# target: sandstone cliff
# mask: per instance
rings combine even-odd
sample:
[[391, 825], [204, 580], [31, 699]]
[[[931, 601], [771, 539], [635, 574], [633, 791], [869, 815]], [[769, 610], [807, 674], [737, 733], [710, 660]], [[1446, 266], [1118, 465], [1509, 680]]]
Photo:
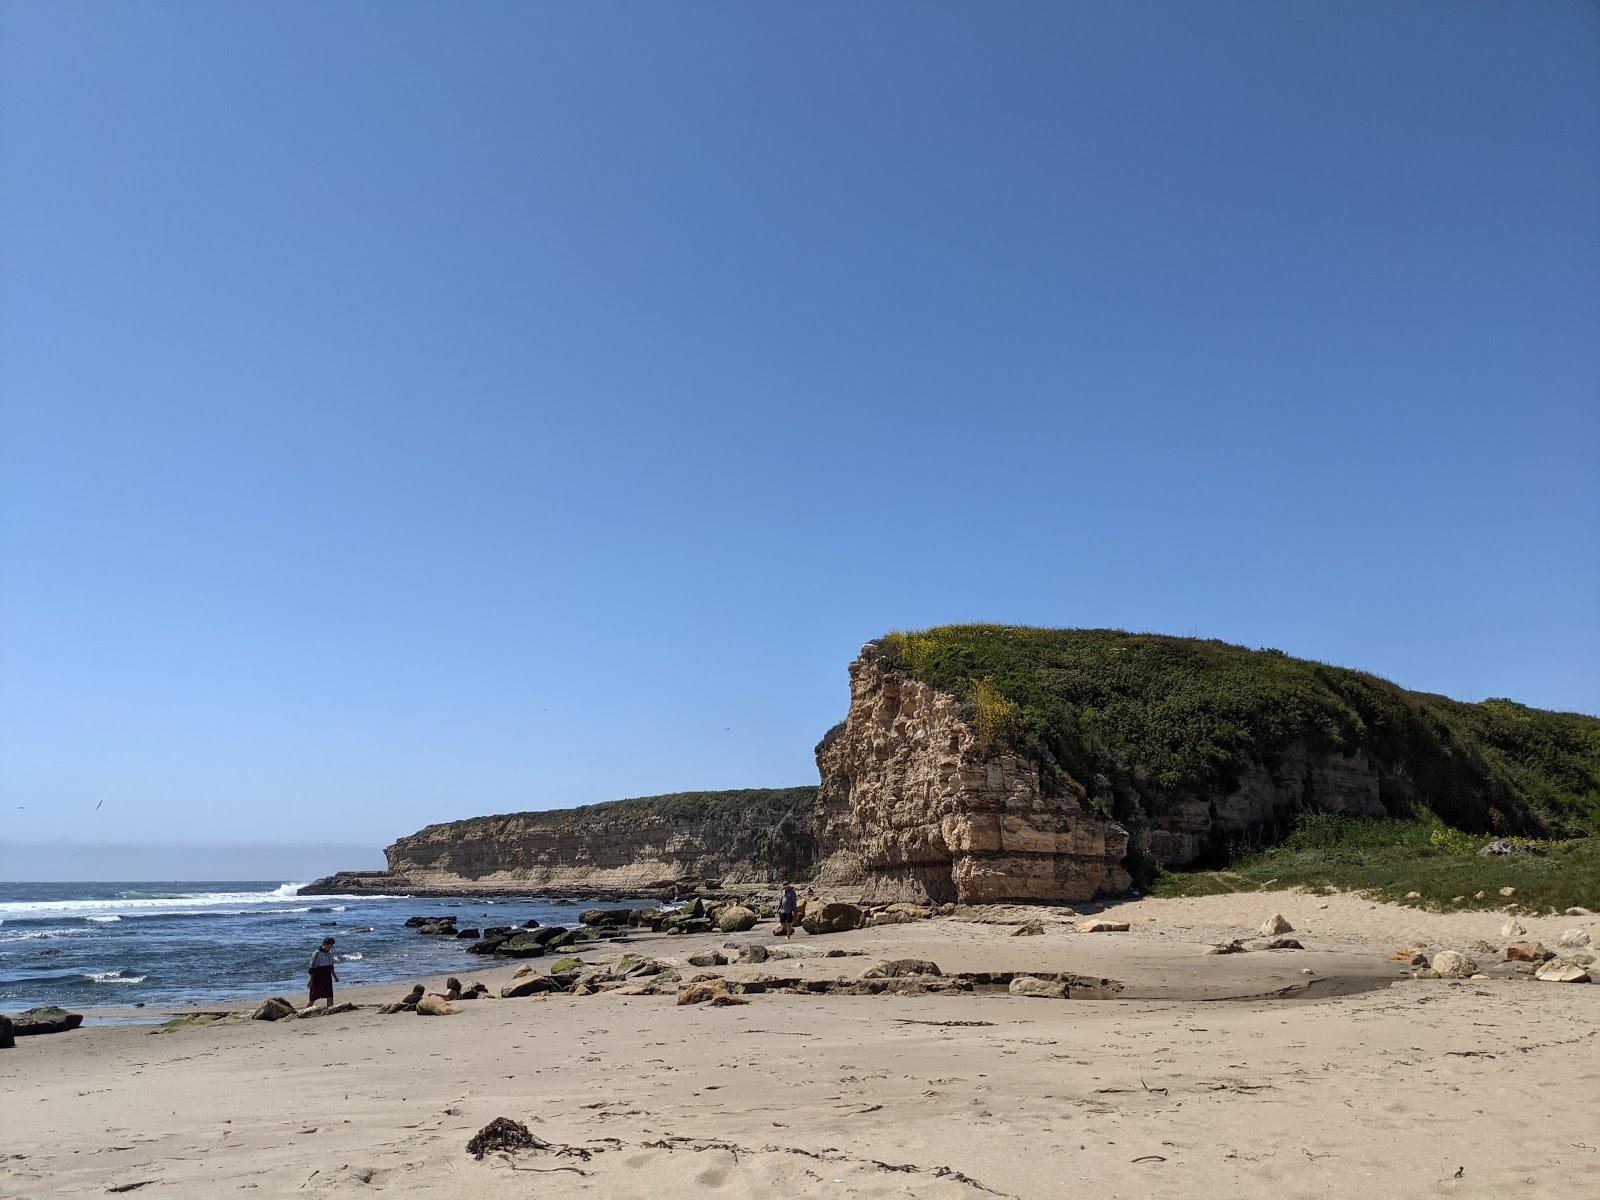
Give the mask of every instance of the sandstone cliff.
[[387, 847], [388, 871], [344, 873], [312, 884], [306, 893], [359, 892], [552, 892], [584, 895], [598, 891], [656, 893], [715, 879], [729, 884], [770, 882], [785, 871], [804, 872], [811, 865], [809, 826], [814, 787], [674, 794], [625, 800], [570, 809], [481, 817], [432, 825]]
[[900, 671], [880, 669], [876, 645], [869, 644], [850, 666], [851, 700], [848, 716], [817, 748], [821, 780], [816, 809], [817, 839], [822, 856], [817, 884], [830, 890], [858, 892], [869, 901], [930, 900], [939, 902], [1072, 901], [1125, 890], [1131, 880], [1122, 865], [1129, 833], [1073, 796], [1045, 796], [1038, 766], [1011, 752], [984, 753], [977, 732], [955, 698]]
[[820, 885], [875, 901], [1079, 901], [1123, 890], [1154, 868], [1223, 860], [1241, 843], [1273, 841], [1304, 811], [1375, 817], [1432, 814], [1461, 829], [1484, 833], [1589, 834], [1600, 821], [1600, 721], [1583, 715], [1544, 712], [1501, 700], [1470, 704], [1406, 690], [1370, 675], [1226, 644], [1104, 630], [1039, 630], [989, 626], [952, 626], [870, 642], [852, 665], [848, 716], [817, 747], [821, 780], [815, 813]]

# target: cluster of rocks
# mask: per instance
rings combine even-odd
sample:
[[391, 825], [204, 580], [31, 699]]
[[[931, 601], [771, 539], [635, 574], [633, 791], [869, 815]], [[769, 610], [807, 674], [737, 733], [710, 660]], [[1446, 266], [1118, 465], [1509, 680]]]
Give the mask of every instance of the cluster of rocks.
[[[1503, 949], [1485, 941], [1475, 942], [1468, 951], [1446, 950], [1431, 952], [1424, 942], [1398, 948], [1390, 957], [1412, 968], [1410, 977], [1418, 979], [1488, 979], [1497, 974], [1514, 977], [1527, 976], [1542, 982], [1590, 983], [1600, 971], [1589, 934], [1585, 930], [1569, 929], [1560, 935], [1553, 950], [1538, 941], [1526, 939], [1526, 928], [1513, 917], [1502, 928], [1502, 936], [1513, 939]], [[1493, 960], [1486, 965], [1479, 962], [1480, 957]]]

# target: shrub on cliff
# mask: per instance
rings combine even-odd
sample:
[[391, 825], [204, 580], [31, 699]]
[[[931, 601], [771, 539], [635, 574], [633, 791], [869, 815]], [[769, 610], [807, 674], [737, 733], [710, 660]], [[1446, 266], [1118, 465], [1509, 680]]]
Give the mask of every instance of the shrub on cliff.
[[1383, 774], [1383, 804], [1396, 816], [1428, 809], [1450, 824], [1470, 830], [1569, 836], [1600, 830], [1600, 718], [1535, 710], [1505, 699], [1466, 703], [1408, 690], [1366, 673], [1214, 641], [1100, 630], [1058, 630], [972, 625], [890, 634], [879, 642], [879, 661], [963, 698], [980, 735], [1036, 759], [1049, 787], [1078, 795], [1127, 819], [1155, 810], [1169, 797], [1225, 794], [1237, 788], [1241, 771], [1253, 761], [1272, 765], [1297, 742], [1313, 753], [1365, 753]]

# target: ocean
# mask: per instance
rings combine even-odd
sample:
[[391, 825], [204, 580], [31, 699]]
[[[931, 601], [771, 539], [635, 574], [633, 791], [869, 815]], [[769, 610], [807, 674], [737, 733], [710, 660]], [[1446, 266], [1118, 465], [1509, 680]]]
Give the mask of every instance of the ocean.
[[442, 972], [467, 976], [493, 961], [465, 953], [471, 941], [423, 936], [403, 925], [408, 915], [434, 913], [455, 915], [461, 928], [519, 924], [533, 918], [542, 924], [574, 925], [579, 907], [541, 898], [523, 900], [423, 899], [400, 896], [298, 897], [299, 883], [270, 881], [176, 881], [172, 882], [0, 883], [0, 1012], [13, 1012], [37, 1005], [56, 1004], [87, 1015], [143, 1005], [154, 1011], [186, 1004], [223, 1004], [274, 992], [304, 1002], [307, 962], [323, 936], [335, 936], [340, 987], [389, 982], [407, 983]]

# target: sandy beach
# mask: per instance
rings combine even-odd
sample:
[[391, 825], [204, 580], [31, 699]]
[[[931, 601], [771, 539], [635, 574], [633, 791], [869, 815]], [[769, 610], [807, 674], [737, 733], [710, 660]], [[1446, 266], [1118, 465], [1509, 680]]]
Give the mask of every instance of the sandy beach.
[[[1078, 933], [1063, 910], [1032, 910], [1044, 933], [1014, 938], [1015, 923], [948, 918], [793, 940], [851, 955], [782, 963], [783, 974], [854, 979], [877, 958], [929, 958], [946, 971], [1069, 971], [1122, 981], [1118, 999], [1031, 999], [1002, 994], [905, 996], [758, 994], [739, 1007], [679, 1006], [671, 995], [555, 995], [474, 1001], [455, 1017], [380, 1016], [373, 1007], [311, 1021], [225, 1023], [166, 1031], [121, 1026], [24, 1039], [0, 1057], [0, 1195], [8, 1197], [281, 1195], [664, 1196], [1057, 1197], [1088, 1189], [1107, 1197], [1600, 1195], [1600, 987], [1541, 983], [1495, 970], [1487, 980], [1411, 980], [1389, 954], [1400, 945], [1466, 949], [1481, 938], [1503, 948], [1503, 913], [1439, 914], [1371, 903], [1352, 895], [1255, 894], [1121, 903], [1102, 914], [1132, 926], [1126, 933]], [[675, 960], [728, 942], [773, 941], [765, 924], [744, 935], [636, 938], [587, 953], [598, 964], [629, 950]], [[498, 1116], [519, 1120], [555, 1148], [476, 1160], [464, 1148], [475, 1132]], [[1208, 956], [1210, 943], [1256, 936], [1263, 919], [1281, 911], [1306, 949]], [[1582, 928], [1600, 942], [1600, 917], [1518, 918], [1549, 946], [1565, 929]], [[729, 980], [774, 973], [771, 962], [718, 968]], [[498, 988], [515, 967], [457, 974]], [[393, 987], [339, 997], [373, 1005], [404, 993]]]

